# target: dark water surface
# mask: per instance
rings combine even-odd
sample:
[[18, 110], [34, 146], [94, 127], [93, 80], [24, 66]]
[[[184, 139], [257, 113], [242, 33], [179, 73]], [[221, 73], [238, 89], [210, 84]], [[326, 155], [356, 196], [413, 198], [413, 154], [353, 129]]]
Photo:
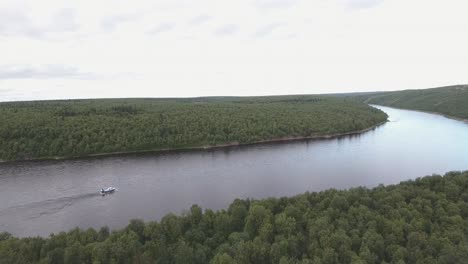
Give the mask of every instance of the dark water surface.
[[[169, 212], [180, 213], [194, 204], [207, 208], [217, 209], [226, 207], [236, 198], [262, 198], [274, 196], [289, 196], [309, 191], [318, 191], [330, 188], [340, 189], [358, 186], [375, 186], [379, 184], [393, 184], [407, 179], [454, 170], [468, 170], [468, 124], [432, 114], [388, 108], [378, 106], [389, 115], [390, 122], [364, 134], [336, 139], [300, 141], [277, 144], [269, 144], [213, 150], [147, 155], [131, 155], [91, 159], [0, 164], [0, 231], [7, 231], [18, 236], [46, 235], [78, 226], [82, 228], [108, 226], [112, 228], [124, 227], [132, 217], [148, 220], [159, 219]], [[97, 193], [100, 187], [115, 186], [119, 189], [115, 194], [102, 197]]]

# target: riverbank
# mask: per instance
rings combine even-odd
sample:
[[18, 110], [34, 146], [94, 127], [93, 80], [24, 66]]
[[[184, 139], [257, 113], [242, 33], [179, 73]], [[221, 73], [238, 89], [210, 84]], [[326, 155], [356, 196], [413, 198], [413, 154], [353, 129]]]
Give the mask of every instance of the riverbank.
[[365, 103], [393, 107], [408, 110], [413, 110], [442, 115], [449, 118], [465, 122], [468, 122], [468, 85], [455, 85], [451, 86], [425, 89], [414, 89], [398, 91], [377, 92], [364, 94], [348, 94], [347, 97]]
[[221, 145], [242, 142], [250, 142], [262, 139], [274, 139], [287, 135], [313, 135], [317, 130], [322, 134], [328, 131], [348, 131], [352, 129], [368, 127], [387, 119], [386, 114], [365, 104], [344, 99], [318, 96], [277, 96], [271, 97], [221, 98], [159, 99], [110, 99], [46, 102], [0, 103], [0, 134], [3, 140], [0, 140], [0, 159], [4, 160], [59, 159], [65, 157], [70, 157], [132, 151], [140, 152], [179, 148], [205, 148], [205, 144]]
[[107, 157], [132, 154], [154, 154], [174, 152], [195, 151], [226, 148], [273, 143], [278, 143], [305, 140], [323, 140], [343, 137], [361, 134], [372, 130], [388, 122], [388, 120], [386, 120], [370, 127], [361, 130], [342, 133], [323, 135], [306, 136], [298, 137], [283, 137], [247, 143], [232, 142], [230, 143], [215, 145], [209, 145], [175, 148], [155, 149], [132, 151], [110, 152], [76, 156], [67, 156], [47, 157], [27, 159], [6, 161], [4, 160], [0, 160], [1, 164], [10, 163], [15, 163], [33, 161], [43, 161], [66, 160], [83, 159], [96, 157]]
[[[468, 237], [463, 235], [468, 223], [463, 208], [456, 210], [465, 203], [463, 194], [468, 191], [468, 172], [451, 172], [444, 175], [434, 175], [375, 188], [351, 188], [343, 190], [329, 189], [319, 192], [307, 192], [279, 198], [247, 199], [237, 199], [216, 210], [210, 210], [202, 205], [186, 206], [184, 214], [167, 214], [160, 219], [140, 220], [134, 219], [111, 232], [108, 228], [79, 228], [42, 237], [27, 236], [23, 238], [14, 237], [8, 233], [0, 233], [0, 258], [3, 263], [49, 263], [52, 255], [60, 264], [62, 259], [72, 259], [80, 263], [108, 263], [109, 259], [130, 263], [140, 260], [145, 263], [209, 263], [239, 263], [246, 260], [250, 263], [278, 263], [279, 252], [291, 259], [303, 258], [302, 263], [311, 263], [310, 259], [317, 260], [329, 260], [328, 256], [320, 253], [329, 251], [335, 253], [334, 258], [339, 259], [333, 248], [339, 248], [344, 260], [338, 263], [349, 263], [356, 259], [362, 264], [370, 255], [374, 263], [415, 263], [424, 253], [424, 263], [466, 263]], [[292, 250], [277, 250], [282, 245], [291, 245]], [[432, 250], [426, 252], [420, 249], [426, 245]], [[381, 223], [386, 228], [375, 228], [376, 223]], [[223, 256], [228, 262], [215, 262]], [[263, 219], [259, 224], [253, 223], [255, 219]], [[266, 239], [264, 233], [256, 230], [268, 230], [267, 234]], [[329, 239], [333, 243], [317, 243]], [[362, 246], [370, 253], [363, 254]], [[177, 262], [180, 256], [184, 257], [183, 261]]]

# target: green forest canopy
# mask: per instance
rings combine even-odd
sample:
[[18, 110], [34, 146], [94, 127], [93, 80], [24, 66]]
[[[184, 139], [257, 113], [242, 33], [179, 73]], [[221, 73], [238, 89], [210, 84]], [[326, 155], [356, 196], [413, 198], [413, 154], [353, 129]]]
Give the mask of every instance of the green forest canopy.
[[168, 214], [158, 222], [132, 220], [125, 229], [109, 232], [108, 228], [82, 230], [77, 229], [52, 235], [48, 238], [35, 237], [27, 238], [15, 238], [6, 233], [0, 233], [0, 263], [205, 263], [221, 264], [268, 263], [319, 263], [323, 264], [342, 263], [419, 263], [423, 264], [468, 263], [468, 172], [451, 172], [442, 177], [437, 175], [410, 180], [396, 185], [380, 186], [371, 189], [360, 187], [347, 190], [330, 190], [304, 194], [289, 198], [273, 198], [261, 200], [236, 200], [224, 211], [203, 210], [195, 205], [187, 212], [180, 216]]
[[452, 86], [437, 88], [388, 92], [364, 93], [349, 94], [347, 95], [366, 103], [408, 109], [440, 113], [449, 116], [468, 120], [468, 85], [459, 85], [455, 86]]
[[229, 143], [249, 143], [286, 137], [304, 137], [337, 134], [365, 129], [385, 121], [387, 117], [385, 113], [367, 105], [343, 98], [330, 98], [319, 96], [272, 96], [268, 97], [220, 97], [173, 99], [114, 99], [17, 102], [0, 103], [0, 160], [19, 160], [39, 158], [74, 157], [104, 153], [171, 149], [210, 146]]

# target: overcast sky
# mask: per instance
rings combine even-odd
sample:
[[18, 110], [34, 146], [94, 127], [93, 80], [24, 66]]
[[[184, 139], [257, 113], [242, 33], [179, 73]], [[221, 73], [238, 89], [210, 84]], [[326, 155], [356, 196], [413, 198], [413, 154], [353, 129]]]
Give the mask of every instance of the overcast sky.
[[60, 0], [0, 0], [0, 101], [43, 99], [117, 97], [178, 97], [224, 95], [300, 94], [410, 89], [468, 83], [468, 2], [464, 0], [213, 0], [93, 0], [66, 1]]

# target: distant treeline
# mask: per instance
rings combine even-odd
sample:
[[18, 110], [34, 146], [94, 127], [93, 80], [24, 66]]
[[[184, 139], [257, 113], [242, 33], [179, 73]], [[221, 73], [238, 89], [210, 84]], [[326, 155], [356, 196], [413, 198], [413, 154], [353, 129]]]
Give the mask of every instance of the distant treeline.
[[19, 160], [39, 158], [72, 157], [103, 153], [199, 147], [231, 143], [249, 143], [285, 137], [304, 137], [343, 133], [360, 130], [373, 126], [386, 120], [387, 116], [381, 111], [349, 99], [314, 96], [274, 96], [270, 97], [228, 97], [169, 99], [115, 99], [18, 102], [0, 103], [0, 160]]
[[122, 230], [109, 232], [108, 228], [82, 230], [77, 229], [52, 235], [48, 238], [15, 238], [6, 233], [0, 234], [0, 263], [174, 263], [187, 264], [192, 263], [235, 264], [280, 263], [312, 263], [331, 264], [360, 263], [398, 263], [441, 264], [468, 263], [468, 173], [453, 172], [445, 175], [420, 178], [385, 187], [381, 186], [371, 189], [360, 187], [342, 191], [332, 189], [316, 193], [307, 193], [289, 198], [273, 198], [262, 200], [236, 200], [224, 211], [203, 210], [194, 204], [183, 216], [167, 215], [158, 222], [147, 222], [132, 220], [128, 226]]
[[351, 97], [370, 104], [374, 104], [394, 107], [408, 109], [440, 113], [449, 116], [464, 119], [468, 119], [468, 85], [458, 85], [438, 88], [415, 90], [409, 90], [390, 92], [362, 93], [350, 94], [346, 95]]

